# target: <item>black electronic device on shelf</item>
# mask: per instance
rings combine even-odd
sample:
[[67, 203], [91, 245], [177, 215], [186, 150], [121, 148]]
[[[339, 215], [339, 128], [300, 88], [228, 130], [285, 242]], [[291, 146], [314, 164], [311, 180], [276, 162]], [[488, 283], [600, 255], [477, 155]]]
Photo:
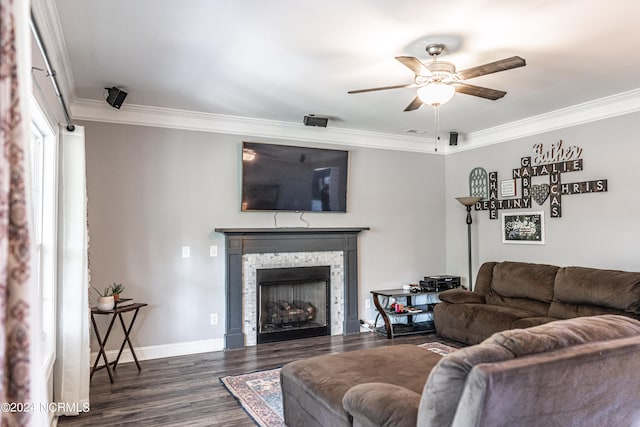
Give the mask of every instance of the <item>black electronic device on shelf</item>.
[[423, 292], [439, 292], [460, 287], [461, 284], [459, 276], [440, 275], [438, 276], [425, 276], [423, 280], [420, 281], [420, 286]]

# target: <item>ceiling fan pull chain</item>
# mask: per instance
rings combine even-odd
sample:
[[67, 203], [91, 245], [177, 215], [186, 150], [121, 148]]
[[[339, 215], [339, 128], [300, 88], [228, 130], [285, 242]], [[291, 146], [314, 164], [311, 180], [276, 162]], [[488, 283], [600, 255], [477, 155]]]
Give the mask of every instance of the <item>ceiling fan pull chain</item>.
[[434, 107], [435, 121], [435, 131], [434, 140], [435, 152], [439, 151], [438, 150], [437, 143], [438, 139], [439, 127], [439, 104], [434, 104], [433, 107]]

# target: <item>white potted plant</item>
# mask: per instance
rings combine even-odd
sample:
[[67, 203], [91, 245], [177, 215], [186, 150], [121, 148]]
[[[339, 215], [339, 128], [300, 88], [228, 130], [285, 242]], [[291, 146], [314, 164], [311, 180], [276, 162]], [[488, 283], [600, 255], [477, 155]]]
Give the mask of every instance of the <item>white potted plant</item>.
[[97, 303], [97, 308], [102, 311], [108, 311], [114, 309], [115, 303], [113, 292], [113, 288], [111, 286], [107, 286], [101, 293], [98, 289], [94, 287], [94, 289], [99, 295]]

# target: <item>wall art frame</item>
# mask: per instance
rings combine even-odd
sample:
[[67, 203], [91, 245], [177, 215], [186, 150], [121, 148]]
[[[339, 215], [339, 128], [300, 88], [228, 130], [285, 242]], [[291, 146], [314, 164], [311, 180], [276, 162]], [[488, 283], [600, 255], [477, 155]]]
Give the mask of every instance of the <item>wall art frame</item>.
[[536, 211], [534, 212], [516, 212], [502, 213], [502, 242], [509, 244], [545, 244], [545, 236], [544, 211]]

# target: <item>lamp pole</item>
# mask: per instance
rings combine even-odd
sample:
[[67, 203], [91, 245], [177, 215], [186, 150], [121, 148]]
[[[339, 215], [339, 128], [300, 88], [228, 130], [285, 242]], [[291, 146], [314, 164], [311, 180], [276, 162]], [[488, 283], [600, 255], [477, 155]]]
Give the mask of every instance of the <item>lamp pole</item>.
[[471, 234], [471, 228], [472, 222], [471, 209], [473, 205], [481, 199], [481, 197], [457, 197], [456, 199], [465, 207], [467, 212], [466, 220], [468, 235], [468, 268], [469, 290], [473, 292], [472, 266], [472, 257]]

